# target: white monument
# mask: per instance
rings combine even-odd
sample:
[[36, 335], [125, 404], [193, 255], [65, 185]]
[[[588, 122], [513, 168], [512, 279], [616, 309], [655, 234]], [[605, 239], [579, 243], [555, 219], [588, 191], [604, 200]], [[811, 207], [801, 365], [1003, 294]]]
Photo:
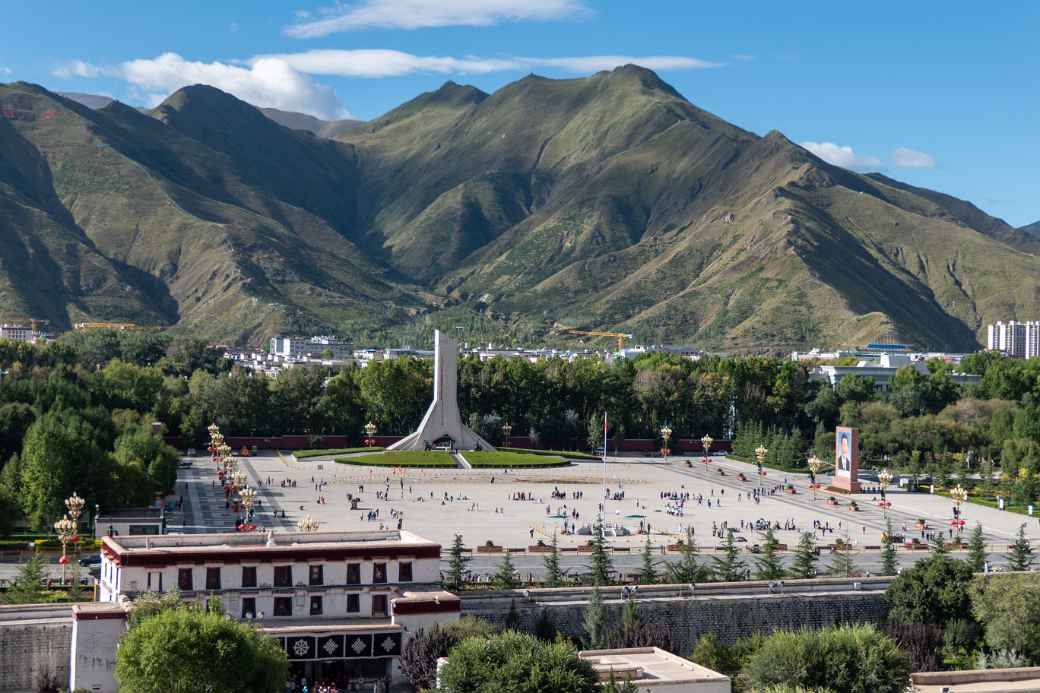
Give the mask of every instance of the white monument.
[[493, 446], [476, 433], [463, 424], [457, 402], [457, 343], [437, 330], [435, 334], [434, 389], [433, 400], [419, 427], [416, 431], [390, 446], [388, 450], [424, 450], [430, 448], [452, 447], [462, 450], [496, 450]]

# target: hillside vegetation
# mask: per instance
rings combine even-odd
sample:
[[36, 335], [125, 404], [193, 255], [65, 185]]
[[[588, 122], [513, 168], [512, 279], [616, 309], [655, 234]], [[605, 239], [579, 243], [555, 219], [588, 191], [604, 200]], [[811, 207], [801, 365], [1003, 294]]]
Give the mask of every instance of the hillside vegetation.
[[531, 75], [491, 94], [450, 82], [366, 123], [313, 121], [297, 114], [259, 110], [217, 89], [200, 85], [181, 89], [149, 113], [113, 102], [95, 110], [29, 83], [0, 86], [0, 310], [5, 316], [48, 318], [60, 329], [79, 319], [124, 320], [191, 330], [211, 339], [257, 343], [274, 332], [339, 332], [347, 337], [425, 339], [435, 326], [469, 325], [474, 338], [543, 338], [554, 323], [634, 332], [642, 342], [689, 342], [709, 349], [778, 350], [809, 345], [857, 345], [889, 332], [927, 347], [970, 350], [991, 320], [1040, 317], [1040, 239], [955, 198], [875, 174], [861, 175], [829, 165], [774, 131], [760, 138], [699, 109], [648, 70], [627, 66], [581, 79], [551, 80]]

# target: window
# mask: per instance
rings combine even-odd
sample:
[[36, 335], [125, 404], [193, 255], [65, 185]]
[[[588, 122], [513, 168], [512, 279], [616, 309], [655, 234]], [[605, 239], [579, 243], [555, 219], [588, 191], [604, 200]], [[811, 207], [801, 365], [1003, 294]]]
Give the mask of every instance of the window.
[[373, 563], [373, 583], [387, 583], [387, 563]]
[[347, 594], [347, 613], [360, 613], [360, 595], [355, 593], [356, 594]]
[[217, 590], [221, 589], [221, 569], [218, 567], [206, 567], [206, 590]]
[[255, 618], [256, 612], [255, 598], [249, 597], [242, 599], [242, 607], [241, 614], [242, 618]]
[[399, 562], [399, 582], [409, 582], [413, 581], [412, 562]]
[[347, 584], [357, 585], [361, 583], [361, 566], [357, 563], [351, 563], [347, 565]]
[[323, 612], [323, 598], [320, 596], [310, 596], [310, 615], [321, 615]]
[[323, 585], [323, 565], [309, 565], [309, 585]]
[[373, 595], [372, 602], [372, 610], [374, 616], [383, 616], [387, 615], [387, 606], [388, 604], [387, 595], [383, 594], [378, 595]]
[[292, 616], [292, 598], [288, 597], [276, 597], [274, 600], [274, 616]]
[[182, 591], [193, 591], [193, 570], [190, 568], [180, 568], [178, 571], [178, 589]]
[[292, 587], [292, 566], [274, 566], [274, 587]]
[[254, 566], [242, 567], [242, 587], [257, 587], [257, 568]]

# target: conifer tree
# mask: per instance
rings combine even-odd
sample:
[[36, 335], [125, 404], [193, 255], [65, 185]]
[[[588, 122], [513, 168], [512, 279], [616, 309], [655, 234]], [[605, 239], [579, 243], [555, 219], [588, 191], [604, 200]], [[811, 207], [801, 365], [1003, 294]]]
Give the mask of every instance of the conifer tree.
[[44, 565], [41, 555], [35, 550], [29, 560], [18, 568], [17, 575], [8, 592], [9, 601], [14, 604], [34, 603], [42, 601], [43, 595], [42, 581], [44, 577]]
[[727, 532], [727, 536], [723, 551], [723, 556], [714, 556], [714, 572], [717, 579], [724, 582], [739, 581], [746, 578], [746, 570], [739, 556], [739, 550], [735, 542], [732, 532]]
[[892, 576], [896, 575], [898, 571], [898, 567], [895, 548], [892, 536], [892, 528], [890, 519], [886, 524], [886, 530], [882, 539], [882, 546], [880, 555], [881, 559], [881, 567], [880, 574], [884, 576]]
[[546, 584], [550, 587], [560, 587], [563, 582], [563, 575], [560, 563], [560, 556], [558, 538], [554, 531], [551, 546], [551, 550], [544, 558], [544, 566], [546, 574]]
[[466, 568], [470, 558], [464, 555], [464, 548], [461, 534], [455, 534], [454, 539], [450, 553], [449, 568], [449, 586], [455, 591], [462, 591], [464, 584]]
[[778, 553], [779, 542], [776, 538], [772, 527], [770, 525], [765, 534], [761, 557], [756, 560], [757, 571], [756, 572], [756, 578], [763, 580], [778, 580], [784, 577], [785, 573], [782, 561]]
[[835, 577], [852, 577], [856, 570], [856, 567], [851, 552], [851, 545], [848, 541], [844, 541], [834, 555], [834, 559], [828, 569], [828, 574]]
[[587, 606], [584, 617], [585, 645], [586, 649], [601, 649], [605, 647], [607, 639], [605, 610], [603, 605], [599, 587], [594, 587]]
[[967, 558], [967, 562], [974, 572], [979, 573], [984, 572], [987, 556], [985, 550], [985, 546], [983, 530], [981, 524], [978, 522], [972, 532], [969, 542], [969, 549]]
[[642, 556], [642, 565], [639, 577], [639, 583], [647, 585], [656, 584], [659, 580], [652, 553], [652, 547], [649, 534], [647, 535]]
[[613, 567], [608, 552], [601, 518], [594, 524], [594, 535], [592, 541], [591, 562], [591, 573], [594, 585], [601, 586], [610, 584]]
[[816, 576], [816, 564], [818, 560], [815, 541], [812, 532], [804, 532], [801, 536], [795, 552], [790, 573], [791, 577], [804, 579], [811, 578]]
[[510, 553], [507, 549], [503, 555], [493, 581], [495, 588], [499, 590], [510, 590], [516, 588], [516, 580], [514, 576], [515, 568], [512, 562]]
[[679, 560], [666, 565], [669, 581], [676, 583], [693, 584], [707, 579], [709, 571], [706, 566], [699, 565], [696, 558], [698, 550], [694, 537], [692, 527], [687, 527], [685, 540], [680, 543], [680, 552], [681, 556]]
[[1014, 543], [1012, 544], [1007, 558], [1008, 568], [1013, 571], [1028, 571], [1034, 559], [1029, 541], [1025, 535], [1025, 524], [1023, 523], [1019, 528], [1018, 534]]

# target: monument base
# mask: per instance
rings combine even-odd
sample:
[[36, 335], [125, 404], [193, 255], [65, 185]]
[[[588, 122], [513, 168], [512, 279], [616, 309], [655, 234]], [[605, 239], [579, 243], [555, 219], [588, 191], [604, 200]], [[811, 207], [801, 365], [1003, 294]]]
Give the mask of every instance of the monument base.
[[850, 487], [832, 485], [827, 487], [826, 491], [828, 492], [848, 495], [861, 493], [861, 488], [858, 481], [853, 481], [850, 485]]

